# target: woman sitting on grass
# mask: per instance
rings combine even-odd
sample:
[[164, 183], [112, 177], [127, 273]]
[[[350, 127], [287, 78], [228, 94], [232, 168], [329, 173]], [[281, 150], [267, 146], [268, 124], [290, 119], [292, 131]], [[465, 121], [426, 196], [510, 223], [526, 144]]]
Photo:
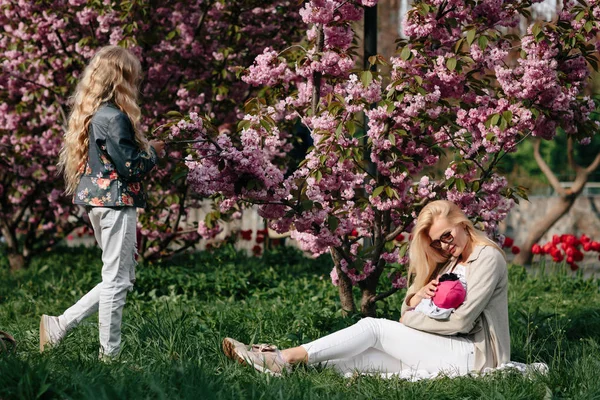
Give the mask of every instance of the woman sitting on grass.
[[[400, 322], [366, 317], [354, 325], [301, 346], [278, 351], [274, 345], [249, 346], [229, 338], [223, 339], [223, 350], [228, 357], [243, 364], [249, 364], [260, 371], [277, 375], [298, 363], [316, 364], [325, 363], [343, 373], [352, 371], [365, 372], [398, 373], [408, 370], [424, 370], [432, 374], [443, 372], [455, 374], [466, 374], [471, 371], [480, 371], [487, 367], [497, 367], [510, 360], [510, 344], [507, 296], [508, 282], [506, 262], [499, 246], [476, 229], [459, 207], [452, 202], [440, 200], [426, 205], [418, 216], [409, 252], [410, 261], [409, 276], [414, 279], [403, 302]], [[424, 299], [430, 299], [435, 295], [441, 274], [451, 272], [466, 281], [466, 299], [445, 319], [436, 319], [413, 309]]]

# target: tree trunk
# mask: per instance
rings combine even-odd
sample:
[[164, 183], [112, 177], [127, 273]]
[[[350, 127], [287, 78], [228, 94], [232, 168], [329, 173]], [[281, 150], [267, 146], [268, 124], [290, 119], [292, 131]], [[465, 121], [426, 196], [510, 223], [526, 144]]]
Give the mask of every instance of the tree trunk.
[[341, 269], [340, 262], [342, 258], [335, 249], [331, 249], [331, 253], [337, 273], [339, 281], [338, 286], [339, 295], [341, 303], [342, 309], [342, 315], [345, 316], [356, 313], [356, 308], [353, 296], [352, 284], [349, 278]]
[[376, 317], [376, 304], [374, 300], [376, 296], [376, 286], [375, 288], [377, 282], [375, 282], [375, 285], [367, 285], [372, 287], [367, 287], [362, 290], [361, 307], [361, 314], [365, 317]]
[[26, 266], [26, 260], [24, 256], [19, 252], [19, 247], [17, 238], [14, 232], [11, 231], [8, 226], [6, 221], [0, 221], [0, 231], [6, 242], [7, 250], [7, 255], [11, 271], [14, 271], [22, 269]]
[[25, 257], [21, 254], [9, 252], [8, 257], [9, 264], [10, 266], [10, 270], [14, 272], [15, 271], [23, 269], [26, 265], [26, 261]]

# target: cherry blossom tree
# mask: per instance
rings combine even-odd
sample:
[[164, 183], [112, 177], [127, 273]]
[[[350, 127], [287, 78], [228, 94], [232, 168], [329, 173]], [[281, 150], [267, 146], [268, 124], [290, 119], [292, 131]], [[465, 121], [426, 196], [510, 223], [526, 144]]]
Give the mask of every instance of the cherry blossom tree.
[[[142, 127], [151, 137], [168, 122], [168, 112], [198, 112], [208, 116], [218, 125], [231, 121], [243, 114], [239, 108], [250, 94], [249, 85], [236, 78], [236, 69], [248, 65], [268, 45], [282, 47], [298, 39], [299, 28], [303, 28], [295, 2], [280, 0], [266, 2], [255, 0], [199, 0], [195, 1], [167, 0], [163, 2], [58, 0], [48, 2], [16, 0], [0, 0], [0, 63], [2, 70], [0, 77], [0, 234], [5, 239], [11, 268], [20, 269], [33, 254], [50, 248], [76, 226], [86, 223], [79, 209], [71, 205], [71, 200], [62, 195], [63, 187], [55, 167], [69, 107], [69, 98], [81, 72], [98, 47], [113, 43], [130, 48], [141, 60], [146, 75], [141, 90], [143, 113]], [[156, 170], [150, 187], [149, 209], [140, 218], [141, 236], [140, 253], [148, 259], [172, 253], [175, 248], [183, 249], [197, 243], [197, 230], [182, 231], [178, 228], [187, 218], [188, 205], [192, 203], [178, 163], [183, 153], [181, 144], [168, 147], [167, 163]]]
[[[375, 6], [376, 0], [306, 0], [299, 14], [309, 27], [305, 41], [291, 48], [267, 47], [242, 76], [243, 81], [262, 89], [262, 96], [246, 103], [246, 114], [231, 134], [213, 129], [209, 119], [193, 114], [183, 119], [170, 134], [171, 138], [195, 138], [188, 155], [188, 183], [197, 195], [214, 197], [219, 207], [199, 230], [206, 238], [218, 232], [217, 220], [238, 210], [242, 204], [260, 204], [260, 213], [278, 233], [288, 231], [305, 249], [315, 255], [330, 252], [335, 265], [331, 273], [333, 283], [338, 285], [343, 312], [355, 312], [353, 288], [361, 290], [360, 313], [375, 316], [375, 303], [406, 285], [407, 241], [420, 209], [435, 198], [455, 201], [480, 228], [495, 237], [498, 224], [525, 192], [521, 187], [509, 187], [505, 178], [498, 174], [495, 167], [505, 154], [515, 151], [520, 142], [531, 136], [551, 141], [559, 127], [574, 139], [585, 142], [599, 128], [589, 117], [596, 104], [583, 94], [590, 68], [597, 68], [596, 48], [592, 43], [597, 32], [600, 7], [597, 0], [576, 4], [567, 0], [557, 22], [532, 24], [521, 38], [509, 33], [529, 11], [532, 1], [416, 0], [403, 23], [407, 40], [399, 40], [397, 54], [389, 60], [377, 55], [370, 58], [371, 65], [390, 66], [391, 74], [384, 76], [377, 71], [356, 69], [353, 22], [362, 19], [363, 7]], [[291, 135], [299, 124], [309, 130], [314, 144], [298, 167], [290, 171], [285, 156]], [[378, 282], [384, 273], [392, 280], [392, 289], [381, 288]], [[442, 169], [443, 176], [429, 172]]]

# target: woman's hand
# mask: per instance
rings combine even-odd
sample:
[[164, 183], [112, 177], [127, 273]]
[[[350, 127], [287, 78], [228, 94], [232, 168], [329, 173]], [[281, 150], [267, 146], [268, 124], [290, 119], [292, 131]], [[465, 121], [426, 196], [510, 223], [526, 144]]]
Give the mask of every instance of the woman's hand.
[[416, 294], [416, 296], [418, 296], [422, 299], [427, 299], [432, 298], [435, 294], [437, 290], [437, 287], [440, 281], [436, 278], [420, 289]]
[[423, 299], [428, 299], [432, 298], [437, 290], [437, 287], [440, 281], [436, 278], [423, 287], [418, 291], [414, 295], [409, 302], [409, 306], [414, 307]]

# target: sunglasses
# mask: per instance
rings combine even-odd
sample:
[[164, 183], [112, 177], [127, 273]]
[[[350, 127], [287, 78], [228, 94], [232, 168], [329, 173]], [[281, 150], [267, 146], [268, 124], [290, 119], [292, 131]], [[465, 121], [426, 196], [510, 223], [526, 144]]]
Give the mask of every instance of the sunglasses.
[[432, 241], [430, 244], [431, 247], [437, 250], [442, 250], [442, 243], [446, 244], [450, 244], [454, 241], [454, 237], [451, 232], [452, 231], [447, 231], [441, 235], [439, 239]]

